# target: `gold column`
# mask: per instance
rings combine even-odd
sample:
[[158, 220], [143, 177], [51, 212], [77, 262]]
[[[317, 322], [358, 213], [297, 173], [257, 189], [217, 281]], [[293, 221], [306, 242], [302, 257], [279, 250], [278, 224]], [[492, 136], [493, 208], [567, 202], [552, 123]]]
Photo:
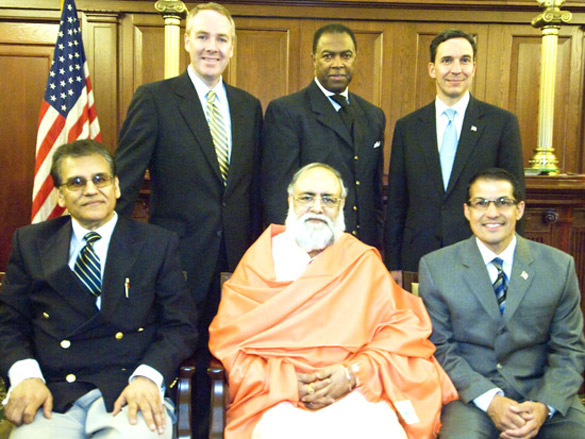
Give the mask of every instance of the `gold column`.
[[165, 26], [165, 51], [164, 74], [165, 79], [176, 76], [180, 73], [180, 60], [181, 48], [180, 27], [181, 19], [185, 17], [187, 9], [184, 3], [178, 0], [158, 0], [154, 6], [157, 11], [163, 15]]
[[541, 63], [540, 78], [539, 109], [538, 142], [533, 158], [529, 161], [531, 173], [546, 174], [559, 174], [558, 161], [554, 153], [553, 140], [554, 99], [559, 28], [561, 24], [569, 22], [573, 15], [567, 11], [561, 11], [560, 7], [566, 0], [537, 0], [543, 12], [531, 21], [533, 27], [542, 29]]

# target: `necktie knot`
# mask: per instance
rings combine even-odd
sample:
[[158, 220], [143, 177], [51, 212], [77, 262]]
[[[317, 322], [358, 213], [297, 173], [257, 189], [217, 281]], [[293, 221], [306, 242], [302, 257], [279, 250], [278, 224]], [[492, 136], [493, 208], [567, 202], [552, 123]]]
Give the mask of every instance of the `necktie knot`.
[[503, 271], [503, 261], [501, 258], [497, 257], [492, 260], [492, 263], [494, 266], [498, 271], [498, 273], [502, 271]]
[[93, 232], [89, 232], [84, 236], [84, 240], [85, 240], [87, 244], [93, 245], [93, 243], [100, 239], [101, 239], [101, 235], [100, 235], [96, 232], [95, 232], [91, 231]]
[[214, 90], [209, 90], [207, 94], [207, 100], [208, 104], [213, 103], [214, 103], [216, 98], [216, 94]]
[[451, 123], [454, 121], [454, 118], [457, 113], [456, 110], [452, 109], [453, 108], [448, 108], [443, 112]]
[[349, 102], [348, 102], [346, 97], [340, 94], [335, 94], [331, 96], [332, 99], [342, 107], [346, 107], [349, 106]]

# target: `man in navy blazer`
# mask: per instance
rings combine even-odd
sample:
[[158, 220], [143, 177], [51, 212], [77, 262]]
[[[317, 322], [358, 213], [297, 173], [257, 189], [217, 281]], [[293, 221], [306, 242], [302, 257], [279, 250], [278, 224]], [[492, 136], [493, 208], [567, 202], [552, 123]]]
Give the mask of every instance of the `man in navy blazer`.
[[525, 206], [519, 184], [513, 175], [503, 169], [488, 169], [475, 176], [469, 186], [467, 200], [463, 209], [474, 235], [468, 239], [426, 255], [420, 261], [419, 290], [433, 323], [432, 342], [437, 346], [436, 357], [452, 380], [461, 398], [443, 407], [440, 439], [525, 439], [534, 437], [552, 439], [582, 438], [585, 431], [585, 409], [577, 396], [585, 366], [585, 345], [579, 288], [573, 258], [557, 249], [523, 238], [515, 233], [516, 222], [523, 216]]
[[263, 204], [266, 223], [284, 224], [288, 207], [286, 201], [287, 187], [295, 172], [307, 163], [318, 162], [328, 164], [340, 172], [348, 191], [344, 212], [347, 231], [367, 244], [381, 248], [382, 242], [383, 209], [382, 192], [383, 152], [385, 117], [381, 109], [348, 91], [357, 55], [357, 46], [354, 34], [349, 28], [340, 24], [329, 24], [317, 30], [314, 36], [312, 57], [315, 71], [315, 79], [308, 87], [296, 93], [272, 101], [267, 108], [262, 139], [262, 186]]
[[[5, 414], [16, 426], [11, 439], [30, 438], [63, 439], [89, 437], [125, 438], [172, 437], [171, 407], [164, 408], [162, 395], [173, 382], [180, 362], [193, 352], [196, 338], [194, 305], [186, 287], [179, 263], [178, 240], [175, 234], [161, 228], [118, 217], [114, 210], [120, 191], [112, 156], [104, 146], [92, 140], [80, 140], [62, 146], [55, 152], [51, 171], [60, 206], [68, 209], [70, 215], [23, 227], [15, 232], [12, 242], [12, 250], [0, 294], [0, 373], [9, 378], [10, 388]], [[88, 264], [82, 263], [87, 246], [91, 248], [94, 278], [87, 277]], [[91, 242], [88, 236], [96, 233], [98, 239]], [[78, 265], [86, 271], [78, 275]]]
[[[206, 366], [209, 356], [207, 345], [207, 329], [217, 310], [220, 297], [219, 272], [233, 271], [243, 254], [261, 231], [259, 176], [259, 146], [262, 117], [260, 102], [248, 93], [225, 83], [221, 77], [233, 53], [236, 32], [232, 17], [226, 8], [215, 3], [198, 4], [189, 14], [186, 22], [185, 45], [191, 60], [186, 72], [178, 77], [141, 86], [136, 91], [120, 134], [115, 160], [120, 172], [122, 195], [117, 210], [126, 217], [131, 215], [143, 180], [145, 169], [149, 170], [151, 182], [149, 221], [179, 234], [181, 263], [200, 313], [197, 378], [202, 380], [196, 390], [207, 392]], [[224, 138], [228, 145], [227, 158], [229, 170], [225, 179], [221, 172], [216, 147], [206, 118], [209, 91], [215, 92], [215, 102], [225, 125]], [[199, 404], [202, 408], [208, 407], [205, 395]]]
[[[470, 95], [469, 90], [476, 68], [476, 43], [472, 36], [460, 30], [445, 30], [435, 37], [430, 46], [429, 76], [435, 80], [437, 95], [435, 101], [399, 120], [396, 124], [393, 138], [388, 179], [388, 199], [385, 223], [384, 247], [386, 264], [396, 281], [401, 284], [402, 270], [417, 271], [421, 256], [439, 248], [457, 242], [470, 236], [471, 231], [460, 209], [465, 200], [467, 183], [478, 171], [493, 167], [504, 168], [516, 175], [524, 191], [524, 174], [521, 142], [517, 117], [511, 113], [476, 99]], [[449, 109], [456, 111], [453, 123], [456, 130], [456, 149], [454, 159], [441, 161], [442, 144], [448, 125], [448, 118], [444, 112]]]

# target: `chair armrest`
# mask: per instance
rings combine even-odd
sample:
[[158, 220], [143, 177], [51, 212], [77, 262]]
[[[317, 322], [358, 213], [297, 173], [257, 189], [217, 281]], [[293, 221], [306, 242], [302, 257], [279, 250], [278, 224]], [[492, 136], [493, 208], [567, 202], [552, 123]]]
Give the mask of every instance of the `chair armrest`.
[[222, 364], [215, 358], [211, 358], [207, 371], [209, 377], [211, 381], [211, 398], [210, 421], [209, 439], [223, 439], [224, 435], [225, 421], [225, 412], [227, 393], [227, 387], [225, 371]]
[[176, 430], [176, 439], [192, 439], [191, 427], [192, 425], [192, 389], [193, 383], [192, 379], [196, 368], [195, 358], [191, 357], [183, 362], [179, 369], [179, 374], [177, 382], [176, 397], [176, 413], [177, 421], [175, 426]]

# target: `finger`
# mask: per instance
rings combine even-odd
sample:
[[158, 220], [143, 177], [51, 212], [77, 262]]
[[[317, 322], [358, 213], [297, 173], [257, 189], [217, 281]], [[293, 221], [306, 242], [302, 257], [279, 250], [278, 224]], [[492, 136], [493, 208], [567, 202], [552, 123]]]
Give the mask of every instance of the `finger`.
[[[142, 412], [142, 414], [148, 427], [151, 431], [156, 431], [157, 427], [157, 425], [154, 418], [153, 412], [149, 404], [141, 404], [140, 409]], [[136, 417], [136, 412], [135, 415]]]
[[33, 422], [34, 418], [35, 415], [38, 409], [35, 404], [30, 404], [28, 405], [27, 405], [23, 412], [22, 420], [25, 424], [29, 424]]
[[120, 412], [122, 408], [126, 403], [125, 396], [124, 398], [123, 394], [119, 396], [115, 402], [113, 408], [113, 416], [115, 416]]
[[43, 414], [46, 419], [51, 419], [53, 406], [53, 400], [52, 395], [49, 395], [43, 406]]
[[18, 426], [22, 425], [22, 418], [23, 410], [20, 408], [15, 407], [15, 405], [10, 403], [5, 407], [5, 415], [6, 419]]
[[163, 434], [166, 426], [166, 424], [164, 408], [161, 403], [159, 404], [154, 412], [154, 418], [157, 428], [157, 430], [159, 434]]
[[[134, 426], [137, 422], [137, 409], [138, 411], [137, 404], [134, 402], [130, 402], [132, 403], [128, 403], [128, 415], [129, 423]], [[151, 430], [153, 430], [152, 427]]]
[[300, 383], [307, 384], [311, 383], [311, 382], [315, 381], [315, 379], [314, 374], [304, 373], [297, 373], [297, 379]]

